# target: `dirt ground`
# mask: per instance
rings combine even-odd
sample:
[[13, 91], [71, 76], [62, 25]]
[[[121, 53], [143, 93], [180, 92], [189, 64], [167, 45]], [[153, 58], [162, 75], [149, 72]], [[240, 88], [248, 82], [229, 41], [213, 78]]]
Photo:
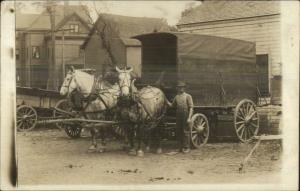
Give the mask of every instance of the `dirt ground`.
[[280, 183], [281, 157], [280, 143], [274, 141], [266, 142], [262, 142], [248, 162], [244, 172], [240, 173], [238, 169], [241, 162], [247, 155], [255, 144], [229, 143], [209, 143], [200, 149], [194, 150], [188, 154], [179, 153], [174, 155], [168, 155], [176, 148], [176, 143], [168, 141], [164, 141], [163, 154], [146, 153], [143, 158], [128, 155], [121, 147], [120, 141], [116, 140], [110, 140], [107, 145], [108, 152], [102, 153], [88, 153], [87, 150], [91, 142], [90, 137], [85, 134], [86, 136], [75, 140], [68, 138], [64, 131], [52, 128], [39, 128], [30, 132], [17, 132], [18, 175], [19, 185], [72, 185], [99, 184], [103, 185], [120, 184], [201, 184], [224, 183]]

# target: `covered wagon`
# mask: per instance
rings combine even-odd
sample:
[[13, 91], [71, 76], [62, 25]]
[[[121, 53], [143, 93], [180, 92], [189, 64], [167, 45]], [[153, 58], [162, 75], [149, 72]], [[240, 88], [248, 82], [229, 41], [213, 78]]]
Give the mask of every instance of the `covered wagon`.
[[[259, 127], [259, 120], [256, 108], [256, 104], [258, 100], [257, 87], [256, 57], [255, 44], [251, 42], [212, 36], [187, 33], [168, 32], [170, 33], [155, 33], [145, 34], [132, 37], [141, 41], [142, 45], [142, 66], [141, 85], [158, 85], [163, 89], [169, 99], [173, 99], [176, 94], [176, 84], [178, 80], [182, 80], [186, 82], [187, 86], [187, 91], [193, 96], [194, 104], [194, 114], [192, 118], [191, 133], [191, 142], [195, 147], [199, 147], [206, 143], [209, 138], [237, 137], [241, 142], [247, 142], [258, 133]], [[166, 126], [174, 126], [174, 111], [170, 110]]]

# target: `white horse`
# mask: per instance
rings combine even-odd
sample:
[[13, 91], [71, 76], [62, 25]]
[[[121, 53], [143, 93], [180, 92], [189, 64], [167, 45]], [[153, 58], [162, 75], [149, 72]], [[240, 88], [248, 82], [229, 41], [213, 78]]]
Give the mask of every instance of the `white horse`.
[[[112, 116], [113, 114], [107, 112], [112, 110], [117, 104], [118, 98], [120, 94], [120, 89], [118, 84], [112, 85], [104, 81], [97, 80], [96, 77], [80, 70], [76, 70], [75, 71], [73, 67], [72, 70], [68, 71], [60, 90], [60, 95], [68, 95], [68, 97], [72, 97], [72, 93], [77, 92], [83, 97], [81, 99], [85, 100], [82, 105], [81, 110], [84, 117], [88, 119], [103, 120], [107, 119], [107, 116]], [[97, 149], [97, 145], [96, 138], [97, 128], [91, 128], [92, 144], [88, 150], [93, 151]], [[106, 131], [101, 131], [102, 139], [102, 143], [99, 149], [100, 152], [102, 152], [104, 147], [105, 141], [105, 137], [104, 132]]]
[[[157, 154], [162, 152], [160, 141], [161, 129], [156, 127], [163, 117], [166, 111], [167, 107], [167, 102], [166, 98], [164, 94], [160, 89], [153, 87], [149, 86], [145, 87], [138, 91], [134, 85], [134, 80], [131, 79], [130, 73], [132, 69], [126, 69], [122, 70], [118, 68], [115, 68], [119, 74], [119, 84], [121, 92], [120, 101], [123, 97], [125, 101], [130, 97], [134, 100], [129, 106], [125, 104], [125, 107], [122, 107], [121, 112], [122, 118], [128, 118], [133, 124], [137, 124], [136, 134], [137, 134], [138, 141], [137, 156], [143, 156], [143, 151], [141, 147], [142, 136], [145, 138], [147, 147], [150, 146], [149, 143], [151, 133], [156, 133]], [[133, 150], [134, 146], [133, 139], [134, 130], [130, 130], [132, 131], [127, 133], [129, 134], [130, 145]]]

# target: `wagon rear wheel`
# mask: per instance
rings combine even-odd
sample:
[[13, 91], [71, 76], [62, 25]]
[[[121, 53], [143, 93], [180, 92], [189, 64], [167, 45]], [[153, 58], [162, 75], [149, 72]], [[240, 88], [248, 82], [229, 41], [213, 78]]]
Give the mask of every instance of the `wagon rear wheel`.
[[17, 126], [17, 130], [20, 131], [29, 131], [33, 129], [36, 126], [37, 122], [37, 113], [35, 109], [33, 107], [25, 105], [22, 105], [18, 107], [16, 113], [17, 121], [16, 119]]
[[203, 114], [197, 113], [192, 116], [191, 122], [190, 126], [191, 124], [191, 142], [193, 147], [198, 148], [199, 148], [207, 143], [209, 136], [209, 123], [207, 117]]
[[238, 105], [236, 106], [234, 114], [234, 125], [236, 133], [240, 141], [245, 142], [246, 142], [250, 141], [253, 137], [257, 135], [259, 128], [259, 121], [258, 112], [257, 114], [255, 103], [248, 99], [243, 99], [245, 100], [240, 101]]

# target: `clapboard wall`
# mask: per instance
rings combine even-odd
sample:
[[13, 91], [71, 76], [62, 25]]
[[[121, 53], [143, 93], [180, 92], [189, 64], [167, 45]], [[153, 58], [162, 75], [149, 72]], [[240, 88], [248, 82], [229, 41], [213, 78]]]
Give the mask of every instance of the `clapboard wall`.
[[280, 87], [272, 83], [276, 77], [281, 76], [280, 35], [280, 14], [272, 14], [274, 15], [256, 16], [258, 17], [244, 18], [234, 19], [218, 21], [214, 21], [195, 23], [177, 25], [179, 32], [188, 32], [193, 33], [210, 35], [244, 40], [254, 42], [256, 43], [256, 55], [268, 54], [268, 66], [269, 90], [272, 97], [277, 103], [280, 102], [280, 90], [277, 89]]

